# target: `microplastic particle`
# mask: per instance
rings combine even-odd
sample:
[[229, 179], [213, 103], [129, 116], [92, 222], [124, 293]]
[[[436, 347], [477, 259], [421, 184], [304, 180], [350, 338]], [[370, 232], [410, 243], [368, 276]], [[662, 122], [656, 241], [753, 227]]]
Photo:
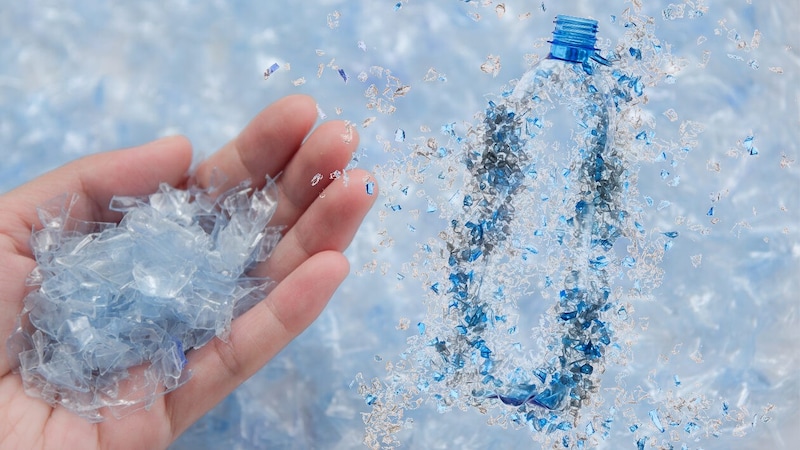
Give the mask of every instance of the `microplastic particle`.
[[339, 20], [341, 16], [341, 14], [337, 9], [333, 12], [328, 14], [327, 17], [327, 23], [329, 27], [329, 28], [334, 29], [338, 27], [339, 25]]
[[273, 63], [270, 67], [265, 70], [264, 75], [264, 79], [266, 80], [276, 71], [280, 68], [280, 67], [278, 63]]
[[662, 17], [666, 20], [674, 20], [679, 19], [684, 17], [684, 10], [685, 8], [683, 4], [675, 5], [677, 4], [669, 4], [662, 12]]
[[674, 376], [674, 383], [676, 387], [680, 386], [681, 384], [681, 382], [677, 374], [675, 375]]
[[338, 72], [340, 76], [347, 85], [348, 79], [348, 76], [344, 70], [345, 69], [340, 68], [339, 67]]
[[655, 408], [649, 412], [649, 415], [652, 422], [659, 431], [663, 433], [665, 432], [665, 428], [663, 426], [659, 417], [658, 412]]
[[490, 74], [495, 78], [499, 72], [501, 68], [500, 58], [501, 57], [489, 54], [485, 62], [480, 65], [480, 70], [485, 73]]
[[402, 8], [402, 4], [401, 2], [397, 2], [394, 6], [394, 11], [397, 11], [401, 9]]
[[366, 192], [369, 195], [373, 195], [374, 193], [375, 183], [371, 181], [370, 181], [365, 184]]
[[311, 184], [312, 186], [316, 186], [323, 178], [322, 174], [320, 173], [318, 173], [314, 175], [311, 180]]
[[699, 254], [691, 256], [691, 261], [692, 265], [696, 268], [700, 266], [702, 262], [702, 254]]
[[746, 137], [743, 141], [743, 145], [746, 151], [751, 155], [758, 155], [758, 150], [754, 145], [754, 136], [751, 135]]
[[367, 48], [365, 43], [363, 40], [359, 40], [357, 44], [359, 49], [365, 52], [366, 52]]
[[405, 95], [411, 90], [411, 85], [404, 85], [399, 87], [395, 90], [393, 94], [393, 98], [406, 96]]

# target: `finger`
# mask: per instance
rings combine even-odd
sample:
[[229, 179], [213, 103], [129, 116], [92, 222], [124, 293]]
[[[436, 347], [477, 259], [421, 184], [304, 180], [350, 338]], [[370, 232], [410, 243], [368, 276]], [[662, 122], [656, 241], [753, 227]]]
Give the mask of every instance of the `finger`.
[[166, 399], [167, 412], [172, 424], [174, 436], [179, 434], [270, 360], [317, 317], [349, 271], [349, 264], [341, 253], [332, 251], [315, 254], [307, 260], [275, 287], [268, 297], [234, 322], [228, 343], [215, 338], [203, 348], [190, 352], [188, 358], [193, 375], [187, 384], [168, 395]]
[[198, 184], [204, 188], [213, 184], [214, 169], [218, 169], [227, 180], [222, 186], [223, 191], [231, 188], [245, 180], [250, 179], [255, 187], [263, 186], [265, 175], [276, 176], [292, 158], [315, 123], [317, 115], [316, 104], [311, 97], [303, 95], [291, 95], [278, 100], [260, 112], [245, 128], [238, 136], [204, 161], [198, 167], [195, 175]]
[[101, 153], [82, 158], [45, 174], [19, 187], [0, 198], [0, 208], [6, 216], [0, 227], [0, 232], [10, 235], [18, 245], [18, 249], [27, 249], [31, 228], [40, 226], [36, 209], [47, 201], [65, 193], [79, 193], [78, 202], [70, 212], [79, 220], [112, 222], [119, 220], [120, 214], [107, 209], [113, 195], [142, 195], [154, 192], [160, 183], [179, 184], [185, 179], [192, 157], [191, 145], [185, 137], [177, 136], [158, 140], [138, 147]]
[[277, 183], [279, 189], [278, 208], [272, 219], [273, 224], [291, 227], [300, 216], [330, 183], [337, 178], [337, 170], [340, 174], [352, 158], [353, 153], [358, 145], [358, 134], [350, 125], [342, 121], [331, 121], [321, 125], [311, 134], [286, 167]]
[[325, 190], [323, 195], [317, 196], [307, 209], [279, 242], [269, 259], [252, 271], [252, 276], [267, 276], [279, 282], [312, 255], [327, 250], [343, 252], [352, 240], [361, 222], [375, 200], [377, 191], [371, 195], [366, 192], [365, 184], [372, 180], [371, 175], [360, 169], [349, 171], [347, 183], [344, 179], [338, 179]]

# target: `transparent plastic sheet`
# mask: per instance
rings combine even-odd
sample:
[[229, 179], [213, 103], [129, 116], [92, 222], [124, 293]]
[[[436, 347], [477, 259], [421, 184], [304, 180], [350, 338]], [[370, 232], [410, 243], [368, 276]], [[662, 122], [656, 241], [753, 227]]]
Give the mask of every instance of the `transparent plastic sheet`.
[[[782, 19], [799, 15], [794, 2], [701, 3], [654, 1], [591, 4], [580, 3], [466, 2], [377, 4], [311, 2], [301, 9], [280, 3], [198, 8], [175, 3], [92, 8], [76, 3], [58, 13], [34, 15], [10, 4], [2, 31], [9, 44], [3, 54], [2, 103], [3, 182], [7, 188], [86, 152], [137, 144], [159, 135], [179, 131], [190, 135], [197, 148], [209, 151], [227, 141], [261, 106], [283, 95], [298, 92], [314, 94], [325, 117], [349, 119], [361, 133], [360, 167], [379, 169], [382, 197], [348, 254], [358, 275], [348, 279], [319, 321], [228, 401], [184, 438], [210, 446], [224, 435], [241, 448], [267, 441], [281, 448], [359, 448], [363, 432], [360, 414], [371, 410], [350, 382], [359, 371], [365, 380], [384, 377], [387, 363], [395, 364], [426, 314], [421, 301], [431, 269], [411, 267], [415, 252], [447, 226], [439, 215], [433, 169], [421, 180], [422, 163], [396, 157], [446, 142], [441, 126], [473, 121], [470, 115], [484, 108], [486, 94], [503, 92], [503, 84], [525, 72], [526, 65], [544, 57], [554, 15], [565, 13], [598, 19], [606, 50], [629, 30], [623, 12], [629, 8], [651, 17], [657, 38], [682, 63], [651, 66], [673, 74], [656, 87], [645, 86], [649, 102], [638, 120], [656, 125], [649, 141], [667, 141], [677, 151], [656, 154], [641, 168], [637, 182], [648, 217], [647, 230], [681, 232], [662, 262], [663, 282], [650, 301], [637, 303], [631, 313], [637, 337], [626, 365], [609, 367], [603, 376], [609, 405], [619, 385], [625, 387], [627, 410], [613, 424], [607, 447], [636, 448], [633, 427], [668, 438], [672, 428], [661, 410], [656, 415], [666, 430], [663, 435], [649, 416], [657, 400], [702, 397], [719, 418], [719, 432], [702, 434], [689, 448], [789, 448], [796, 438], [797, 372], [796, 257], [797, 225], [797, 148], [792, 103], [797, 94], [796, 23]], [[484, 448], [530, 445], [529, 432], [485, 425], [487, 417], [473, 411], [438, 413], [434, 405], [425, 404], [405, 414], [401, 440], [409, 445]], [[536, 328], [544, 307], [534, 302], [525, 304], [520, 329]], [[149, 57], [166, 43], [176, 50], [168, 62]], [[281, 66], [266, 81], [262, 75], [276, 60]], [[653, 61], [647, 47], [640, 47], [643, 66]], [[108, 50], [112, 42], [127, 42], [126, 51]], [[232, 402], [246, 415], [225, 415]], [[349, 75], [346, 86], [337, 69]], [[708, 9], [698, 18], [697, 5]]]

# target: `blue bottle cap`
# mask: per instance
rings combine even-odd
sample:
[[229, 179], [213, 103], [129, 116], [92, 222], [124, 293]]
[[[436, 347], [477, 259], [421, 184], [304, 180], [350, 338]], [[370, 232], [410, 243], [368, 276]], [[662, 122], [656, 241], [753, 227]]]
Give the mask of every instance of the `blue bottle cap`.
[[553, 38], [550, 42], [551, 46], [549, 58], [587, 64], [590, 59], [607, 65], [608, 61], [599, 56], [595, 47], [598, 24], [596, 20], [563, 15], [557, 15], [555, 22], [556, 26], [553, 34]]

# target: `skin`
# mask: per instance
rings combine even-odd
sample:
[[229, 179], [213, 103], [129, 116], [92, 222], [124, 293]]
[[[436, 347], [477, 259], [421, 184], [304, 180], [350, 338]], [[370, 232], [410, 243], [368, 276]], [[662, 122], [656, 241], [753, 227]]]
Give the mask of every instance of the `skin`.
[[[196, 182], [206, 186], [215, 166], [228, 177], [226, 189], [250, 177], [255, 186], [263, 186], [265, 175], [278, 176], [279, 206], [271, 224], [286, 226], [284, 235], [270, 259], [255, 270], [257, 275], [267, 275], [279, 282], [268, 297], [234, 322], [228, 343], [214, 338], [209, 344], [186, 355], [193, 375], [186, 385], [157, 399], [149, 411], [140, 411], [118, 420], [110, 416], [101, 423], [91, 423], [61, 407], [55, 407], [25, 394], [19, 374], [13, 373], [13, 363], [6, 351], [0, 351], [0, 449], [96, 448], [131, 449], [166, 447], [187, 428], [265, 364], [316, 319], [348, 272], [350, 266], [343, 254], [377, 195], [367, 195], [364, 182], [372, 179], [369, 173], [359, 170], [350, 171], [348, 183], [326, 177], [312, 187], [311, 180], [316, 173], [326, 174], [345, 167], [358, 143], [358, 136], [341, 121], [325, 122], [312, 131], [317, 115], [314, 99], [306, 96], [291, 96], [279, 100], [259, 113], [241, 133], [196, 168]], [[97, 154], [74, 161], [0, 196], [0, 341], [6, 342], [29, 289], [23, 281], [36, 264], [28, 244], [32, 227], [40, 228], [35, 207], [65, 192], [77, 192], [81, 199], [72, 212], [81, 219], [97, 221], [119, 221], [120, 215], [106, 209], [112, 195], [144, 195], [155, 191], [161, 181], [177, 186], [185, 185], [192, 158], [192, 147], [185, 137], [169, 137], [133, 148]]]

